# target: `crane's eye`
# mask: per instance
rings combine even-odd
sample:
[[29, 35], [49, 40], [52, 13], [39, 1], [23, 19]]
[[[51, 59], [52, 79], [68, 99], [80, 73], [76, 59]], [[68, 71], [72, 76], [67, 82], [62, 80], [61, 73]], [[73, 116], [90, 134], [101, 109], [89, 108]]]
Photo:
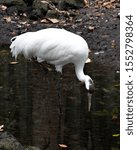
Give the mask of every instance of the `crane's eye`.
[[94, 80], [89, 80], [90, 85], [94, 84], [93, 81]]
[[12, 43], [16, 38], [17, 37], [13, 37], [11, 40]]

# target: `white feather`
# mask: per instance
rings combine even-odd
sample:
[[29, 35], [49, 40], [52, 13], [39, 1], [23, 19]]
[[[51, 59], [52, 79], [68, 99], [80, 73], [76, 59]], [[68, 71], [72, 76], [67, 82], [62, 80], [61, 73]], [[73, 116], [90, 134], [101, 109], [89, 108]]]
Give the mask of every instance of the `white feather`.
[[86, 88], [87, 89], [89, 90], [92, 80], [89, 76], [85, 75], [83, 71], [84, 65], [88, 57], [89, 49], [86, 41], [80, 36], [63, 29], [51, 28], [47, 28], [49, 29], [45, 29], [34, 32], [28, 32], [12, 38], [11, 41], [12, 42], [10, 46], [12, 54], [12, 56], [16, 59], [19, 54], [23, 54], [25, 58], [29, 59], [33, 57], [36, 58], [38, 62], [41, 62], [46, 61], [51, 64], [55, 64], [56, 70], [62, 72], [62, 67], [67, 64], [72, 62], [75, 66], [76, 74], [79, 80], [85, 82]]

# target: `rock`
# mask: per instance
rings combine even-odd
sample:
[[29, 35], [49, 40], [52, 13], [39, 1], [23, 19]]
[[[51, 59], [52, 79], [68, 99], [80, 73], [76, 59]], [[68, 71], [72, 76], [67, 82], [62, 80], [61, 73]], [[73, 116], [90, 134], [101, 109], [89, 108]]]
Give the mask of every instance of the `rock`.
[[0, 149], [5, 150], [24, 150], [23, 146], [15, 139], [13, 135], [12, 135], [7, 132], [4, 132], [0, 134]]
[[59, 9], [63, 10], [74, 9], [83, 7], [83, 0], [60, 0], [58, 5], [59, 7]]
[[37, 147], [33, 146], [29, 146], [25, 148], [25, 147], [21, 145], [15, 137], [11, 134], [7, 132], [2, 132], [4, 133], [0, 133], [0, 150], [41, 150]]
[[48, 8], [48, 3], [46, 1], [38, 0], [34, 0], [33, 5], [33, 9], [39, 9], [44, 12], [47, 12]]
[[15, 12], [18, 14], [25, 12], [25, 11], [27, 7], [24, 1], [22, 0], [0, 0], [0, 5], [4, 5], [8, 7], [7, 12], [7, 13], [12, 14]]
[[71, 9], [75, 8], [73, 9], [78, 8], [84, 7], [83, 6], [83, 0], [46, 0], [52, 2], [56, 7], [57, 5], [59, 9], [64, 10], [65, 9], [66, 10]]
[[31, 19], [37, 19], [43, 17], [45, 14], [46, 16], [46, 14], [48, 10], [48, 3], [45, 1], [38, 0], [34, 0], [32, 7], [33, 10], [30, 16]]
[[54, 5], [58, 5], [59, 1], [60, 0], [50, 0]]
[[31, 6], [32, 5], [34, 0], [22, 0], [29, 6]]
[[55, 10], [48, 10], [47, 15], [46, 13], [46, 17], [51, 18], [58, 18], [59, 17], [59, 13]]
[[2, 4], [8, 6], [16, 6], [14, 5], [18, 6], [22, 6], [22, 7], [26, 6], [25, 2], [22, 0], [0, 0], [0, 4]]

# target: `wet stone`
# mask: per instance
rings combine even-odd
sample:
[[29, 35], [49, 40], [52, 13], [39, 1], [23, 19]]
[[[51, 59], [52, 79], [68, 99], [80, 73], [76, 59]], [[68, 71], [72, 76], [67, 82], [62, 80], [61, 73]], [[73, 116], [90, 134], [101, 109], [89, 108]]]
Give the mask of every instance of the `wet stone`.
[[4, 150], [12, 150], [10, 149], [17, 150], [23, 150], [23, 146], [16, 140], [14, 136], [7, 132], [2, 132], [4, 133], [0, 134], [0, 148], [2, 148]]

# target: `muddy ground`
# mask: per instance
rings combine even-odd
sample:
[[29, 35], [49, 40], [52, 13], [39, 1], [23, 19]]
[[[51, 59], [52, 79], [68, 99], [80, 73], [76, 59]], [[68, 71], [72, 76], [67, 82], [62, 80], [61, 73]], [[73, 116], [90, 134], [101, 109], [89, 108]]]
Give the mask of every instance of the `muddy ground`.
[[16, 6], [10, 7], [4, 5], [0, 5], [0, 33], [1, 37], [0, 42], [0, 47], [9, 47], [10, 42], [10, 38], [25, 32], [31, 31], [35, 31], [39, 29], [42, 29], [50, 27], [57, 27], [64, 28], [68, 30], [78, 34], [85, 38], [88, 44], [91, 51], [90, 58], [97, 63], [101, 63], [101, 64], [112, 68], [115, 70], [119, 70], [119, 65], [120, 61], [119, 57], [120, 53], [119, 38], [120, 40], [120, 27], [119, 4], [119, 0], [97, 0], [92, 2], [88, 8], [73, 9], [62, 11], [58, 11], [58, 13], [54, 13], [55, 8], [51, 8], [52, 12], [48, 14], [49, 16], [37, 18], [30, 17], [31, 9], [22, 10], [18, 11], [17, 10]]

